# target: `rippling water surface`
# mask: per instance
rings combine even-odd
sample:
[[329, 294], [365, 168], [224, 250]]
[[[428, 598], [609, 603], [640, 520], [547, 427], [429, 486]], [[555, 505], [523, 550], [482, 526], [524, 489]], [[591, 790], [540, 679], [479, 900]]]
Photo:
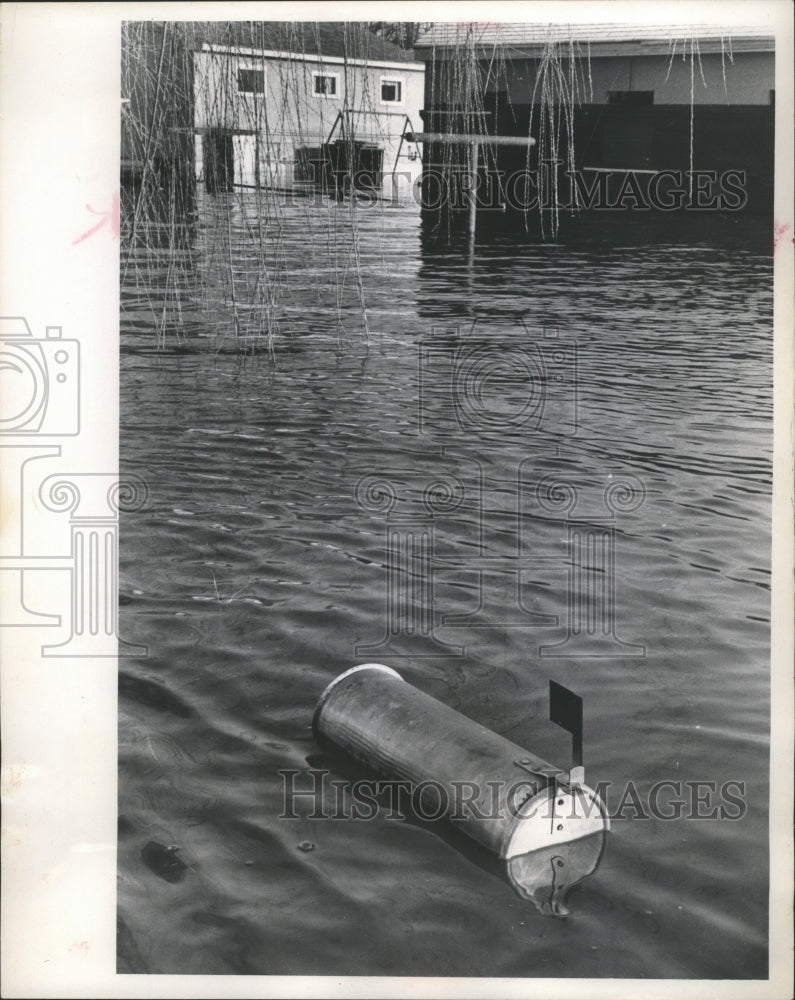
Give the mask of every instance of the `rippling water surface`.
[[[255, 196], [229, 209], [222, 199], [201, 202], [195, 231], [179, 256], [139, 249], [122, 282], [122, 466], [150, 486], [147, 505], [121, 522], [122, 635], [149, 645], [149, 656], [120, 660], [119, 971], [190, 973], [753, 978], [767, 976], [767, 856], [772, 308], [772, 259], [745, 235], [609, 230], [548, 245], [525, 235], [484, 235], [473, 247], [431, 238], [411, 209], [357, 210], [358, 265], [348, 204], [289, 208], [258, 231]], [[310, 820], [311, 801], [298, 802], [299, 819], [282, 819], [282, 770], [327, 767], [340, 779], [349, 773], [314, 743], [310, 726], [315, 699], [338, 672], [365, 660], [384, 660], [419, 687], [549, 760], [568, 765], [569, 736], [546, 720], [547, 680], [554, 678], [585, 697], [585, 763], [590, 783], [605, 781], [615, 818], [600, 868], [572, 892], [566, 918], [547, 917], [514, 890], [502, 871], [451, 831], [419, 822]], [[696, 781], [702, 815], [721, 805], [726, 781], [744, 802], [740, 819], [689, 818]], [[588, 529], [605, 542], [572, 569], [570, 533]], [[430, 559], [418, 565], [399, 544], [409, 530], [434, 537]], [[653, 786], [664, 780], [659, 807], [675, 816], [677, 791], [685, 802], [680, 819], [643, 818]], [[434, 609], [432, 630], [414, 613], [412, 587]], [[387, 604], [387, 565], [397, 566], [397, 591]], [[597, 636], [573, 628], [592, 608]], [[387, 514], [397, 543], [387, 550]], [[266, 253], [267, 283], [256, 265]]]

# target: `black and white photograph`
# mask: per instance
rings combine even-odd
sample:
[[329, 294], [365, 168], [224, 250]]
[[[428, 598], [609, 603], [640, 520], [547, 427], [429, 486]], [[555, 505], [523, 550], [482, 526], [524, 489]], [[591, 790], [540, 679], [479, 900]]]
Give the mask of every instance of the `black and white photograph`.
[[[2, 467], [4, 922], [4, 996], [744, 997], [783, 1000], [792, 993], [792, 22], [788, 4], [760, 3], [262, 4], [4, 4], [3, 144]], [[42, 68], [22, 68], [43, 39]], [[30, 166], [15, 145], [29, 128]]]

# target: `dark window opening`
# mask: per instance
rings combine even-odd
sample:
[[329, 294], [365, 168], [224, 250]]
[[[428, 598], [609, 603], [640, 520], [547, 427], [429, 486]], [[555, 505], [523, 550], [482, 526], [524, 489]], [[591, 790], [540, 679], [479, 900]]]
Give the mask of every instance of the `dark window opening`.
[[314, 76], [314, 93], [319, 95], [332, 96], [336, 95], [337, 91], [337, 81], [336, 76], [318, 74]]
[[609, 91], [608, 100], [608, 104], [632, 105], [636, 106], [641, 105], [654, 105], [654, 91]]
[[238, 91], [241, 93], [265, 93], [265, 84], [264, 71], [256, 69], [238, 69]]
[[296, 147], [295, 154], [294, 179], [301, 182], [310, 182], [320, 184], [325, 176], [327, 169], [327, 158], [323, 147], [308, 147]]
[[769, 103], [771, 106], [775, 106], [775, 89], [771, 89], [769, 92]]
[[384, 80], [381, 84], [381, 101], [385, 103], [398, 103], [402, 101], [402, 82], [394, 80]]
[[234, 183], [234, 151], [232, 134], [221, 130], [212, 130], [203, 136], [203, 151], [205, 186], [207, 192], [213, 194], [231, 191]]

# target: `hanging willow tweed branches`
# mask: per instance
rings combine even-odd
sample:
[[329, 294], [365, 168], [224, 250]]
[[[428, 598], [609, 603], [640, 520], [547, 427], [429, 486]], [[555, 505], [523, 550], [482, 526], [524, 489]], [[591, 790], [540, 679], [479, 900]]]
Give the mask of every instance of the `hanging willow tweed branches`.
[[[298, 22], [130, 22], [123, 26], [122, 64], [123, 130], [141, 171], [124, 189], [122, 229], [122, 311], [131, 328], [156, 329], [157, 345], [182, 347], [193, 334], [207, 334], [201, 315], [223, 349], [258, 350], [263, 346], [272, 354], [279, 335], [289, 333], [287, 313], [300, 283], [302, 302], [311, 293], [326, 311], [329, 299], [336, 304], [338, 325], [341, 330], [342, 298], [348, 286], [357, 294], [364, 337], [369, 337], [360, 237], [360, 207], [355, 196], [338, 201], [317, 191], [301, 199], [294, 190], [286, 197], [284, 145], [301, 150], [317, 148], [318, 134], [339, 136], [352, 165], [355, 140], [362, 134], [372, 143], [384, 139], [377, 101], [365, 74], [351, 72], [350, 52], [365, 66], [374, 38], [365, 21], [342, 24], [344, 106], [338, 127], [336, 102], [308, 101], [314, 83], [312, 71], [322, 59], [325, 44], [321, 25]], [[210, 160], [192, 165], [201, 155], [201, 137], [215, 130], [227, 131], [235, 162], [246, 162], [245, 136], [254, 136], [253, 185], [218, 185], [211, 200], [195, 189], [195, 168], [212, 190], [224, 165]], [[231, 52], [244, 54], [247, 71], [256, 73], [277, 38], [279, 50], [295, 54], [262, 77], [245, 100], [238, 99], [241, 84]], [[284, 236], [298, 225], [304, 235], [305, 252], [299, 261]], [[307, 289], [306, 271], [313, 273]]]

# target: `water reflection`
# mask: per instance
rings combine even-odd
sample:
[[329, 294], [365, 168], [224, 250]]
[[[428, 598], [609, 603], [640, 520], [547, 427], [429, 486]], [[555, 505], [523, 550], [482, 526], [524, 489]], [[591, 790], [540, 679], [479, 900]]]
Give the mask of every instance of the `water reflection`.
[[505, 873], [509, 882], [521, 897], [530, 901], [540, 913], [546, 916], [564, 917], [572, 913], [566, 904], [572, 890], [584, 880], [594, 874], [599, 867], [606, 847], [607, 833], [601, 832], [564, 844], [558, 844], [509, 859], [505, 864]]

